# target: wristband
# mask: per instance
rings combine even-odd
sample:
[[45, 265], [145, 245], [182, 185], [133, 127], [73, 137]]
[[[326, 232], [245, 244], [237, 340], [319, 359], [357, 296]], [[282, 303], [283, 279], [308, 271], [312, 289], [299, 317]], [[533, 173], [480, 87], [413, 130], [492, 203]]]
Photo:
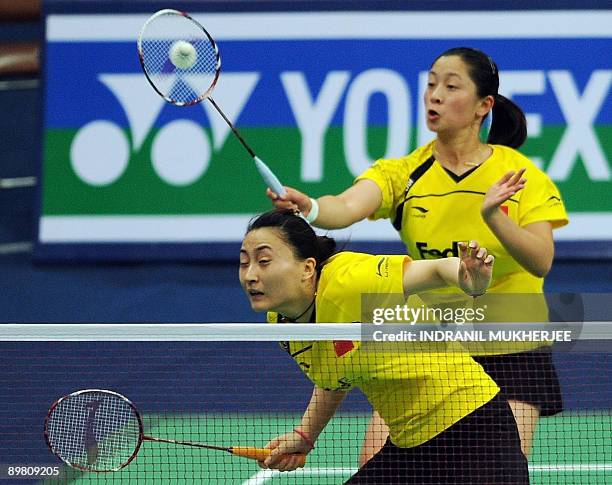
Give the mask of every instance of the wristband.
[[305, 443], [313, 450], [315, 448], [314, 443], [307, 433], [294, 427], [293, 431], [300, 436]]
[[319, 212], [319, 207], [318, 202], [314, 199], [310, 198], [311, 204], [311, 208], [308, 215], [305, 218], [307, 222], [312, 223], [315, 221], [318, 216]]

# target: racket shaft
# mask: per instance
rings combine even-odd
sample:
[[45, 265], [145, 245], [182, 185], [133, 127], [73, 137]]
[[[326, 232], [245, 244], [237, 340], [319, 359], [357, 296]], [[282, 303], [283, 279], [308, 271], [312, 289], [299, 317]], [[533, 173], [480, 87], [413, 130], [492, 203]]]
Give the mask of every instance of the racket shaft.
[[215, 450], [228, 452], [232, 452], [231, 448], [218, 446], [209, 445], [195, 442], [174, 440], [170, 439], [166, 439], [148, 436], [144, 436], [142, 440], [150, 441], [180, 445]]
[[212, 97], [209, 96], [208, 99], [230, 128], [234, 134], [246, 150], [251, 156], [255, 158], [256, 156], [254, 152], [250, 146], [249, 146], [233, 124], [217, 104]]
[[286, 193], [281, 183], [274, 173], [270, 169], [254, 152], [241, 135], [214, 100], [210, 95], [208, 99], [230, 128], [239, 141], [254, 160], [258, 171], [268, 187], [274, 192], [283, 197]]
[[[265, 460], [270, 454], [270, 450], [265, 448], [245, 447], [222, 447], [187, 441], [182, 441], [145, 436], [144, 435], [143, 440], [181, 445], [228, 452], [240, 457], [261, 461]], [[299, 458], [300, 458], [298, 466], [303, 467], [306, 462], [306, 455], [302, 454], [298, 454]]]
[[[242, 457], [259, 461], [264, 461], [270, 454], [270, 450], [265, 448], [245, 447], [233, 447], [229, 449], [234, 455]], [[300, 459], [299, 466], [302, 467], [305, 465], [306, 459], [306, 455], [302, 454], [296, 454]]]

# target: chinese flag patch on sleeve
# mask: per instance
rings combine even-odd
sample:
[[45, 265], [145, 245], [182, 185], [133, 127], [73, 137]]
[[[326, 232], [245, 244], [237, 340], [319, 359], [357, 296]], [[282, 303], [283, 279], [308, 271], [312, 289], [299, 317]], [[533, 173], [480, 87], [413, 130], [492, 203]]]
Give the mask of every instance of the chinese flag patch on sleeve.
[[354, 348], [354, 345], [352, 341], [333, 341], [334, 347], [335, 352], [337, 357], [340, 357], [344, 355], [350, 351]]

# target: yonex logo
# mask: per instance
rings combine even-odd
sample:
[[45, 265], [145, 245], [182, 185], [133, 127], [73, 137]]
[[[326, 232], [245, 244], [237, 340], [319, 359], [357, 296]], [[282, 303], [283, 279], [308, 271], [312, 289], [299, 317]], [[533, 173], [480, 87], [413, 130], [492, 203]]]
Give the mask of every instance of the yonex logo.
[[[280, 73], [280, 79], [302, 140], [300, 178], [307, 182], [320, 182], [323, 176], [324, 138], [343, 102], [344, 150], [348, 169], [355, 176], [371, 164], [364, 128], [367, 119], [371, 95], [383, 93], [388, 101], [387, 123], [389, 127], [386, 152], [379, 155], [386, 158], [408, 153], [407, 135], [412, 129], [409, 121], [412, 107], [412, 94], [407, 81], [402, 74], [391, 69], [369, 69], [352, 78], [350, 71], [328, 71], [319, 92], [310, 91], [305, 73], [296, 71]], [[72, 167], [79, 178], [89, 185], [100, 186], [110, 185], [123, 175], [133, 153], [138, 152], [166, 103], [147, 84], [142, 74], [101, 73], [97, 79], [111, 91], [124, 110], [130, 130], [129, 136], [115, 123], [104, 120], [95, 120], [82, 127], [73, 140], [70, 156]], [[593, 127], [594, 120], [601, 109], [612, 82], [612, 70], [593, 71], [582, 94], [575, 88], [572, 73], [565, 71], [535, 71], [527, 73], [509, 72], [501, 73], [507, 95], [519, 94], [527, 78], [542, 88], [542, 95], [548, 78], [567, 122], [567, 128], [547, 168], [548, 174], [555, 180], [567, 180], [577, 159], [581, 160], [591, 180], [610, 181], [611, 173]], [[152, 142], [151, 161], [158, 176], [170, 185], [183, 186], [192, 184], [205, 173], [213, 153], [221, 147], [229, 134], [229, 129], [208, 102], [199, 105], [207, 114], [210, 124], [211, 136], [198, 123], [187, 119], [177, 119], [161, 127]], [[261, 76], [258, 72], [224, 73], [213, 95], [231, 120], [236, 122]], [[428, 141], [432, 135], [422, 125], [424, 117], [419, 112], [418, 143]], [[425, 89], [427, 72], [418, 74], [419, 93]], [[194, 153], [202, 154], [198, 159]]]
[[[86, 184], [94, 186], [104, 186], [112, 184], [122, 176], [127, 168], [132, 154], [140, 150], [167, 103], [150, 88], [142, 74], [129, 74], [103, 73], [98, 76], [99, 81], [111, 91], [123, 109], [128, 123], [130, 134], [126, 135], [119, 125], [105, 120], [94, 120], [80, 128], [73, 140], [70, 151], [70, 162], [75, 173]], [[222, 147], [230, 133], [230, 129], [214, 110], [210, 103], [205, 101], [194, 108], [170, 108], [176, 110], [189, 109], [202, 109], [209, 120], [212, 140], [200, 124], [193, 120], [178, 118], [160, 127], [152, 142], [150, 157], [153, 169], [160, 179], [172, 186], [186, 186], [198, 180], [207, 170], [213, 153]], [[222, 104], [225, 113], [233, 120], [237, 120], [256, 85], [260, 75], [256, 72], [225, 73], [224, 78], [215, 91], [215, 100]], [[196, 85], [198, 81], [192, 79], [190, 84]]]

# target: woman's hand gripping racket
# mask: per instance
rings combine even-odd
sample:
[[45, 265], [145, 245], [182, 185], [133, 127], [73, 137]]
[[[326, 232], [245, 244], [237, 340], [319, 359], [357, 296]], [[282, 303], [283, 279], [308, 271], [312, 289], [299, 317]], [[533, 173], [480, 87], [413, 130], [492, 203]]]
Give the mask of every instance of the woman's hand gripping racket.
[[186, 13], [171, 9], [163, 9], [152, 15], [146, 22], [140, 32], [137, 45], [140, 62], [146, 78], [158, 94], [169, 103], [179, 106], [188, 106], [196, 104], [206, 99], [212, 104], [253, 159], [260, 174], [269, 188], [280, 196], [285, 195], [285, 190], [279, 180], [269, 168], [253, 151], [211, 96], [220, 74], [221, 64], [220, 53], [214, 40], [201, 24]]
[[[260, 461], [265, 460], [270, 454], [270, 449], [250, 447], [222, 447], [193, 442], [158, 438], [145, 435], [141, 416], [133, 403], [121, 394], [107, 390], [90, 389], [75, 392], [61, 398], [52, 405], [45, 421], [45, 439], [52, 452], [66, 464], [77, 469], [96, 472], [104, 472], [117, 471], [128, 465], [136, 456], [143, 441], [159, 442], [228, 452], [238, 456]], [[306, 461], [306, 455], [301, 454], [299, 457], [302, 468]]]

